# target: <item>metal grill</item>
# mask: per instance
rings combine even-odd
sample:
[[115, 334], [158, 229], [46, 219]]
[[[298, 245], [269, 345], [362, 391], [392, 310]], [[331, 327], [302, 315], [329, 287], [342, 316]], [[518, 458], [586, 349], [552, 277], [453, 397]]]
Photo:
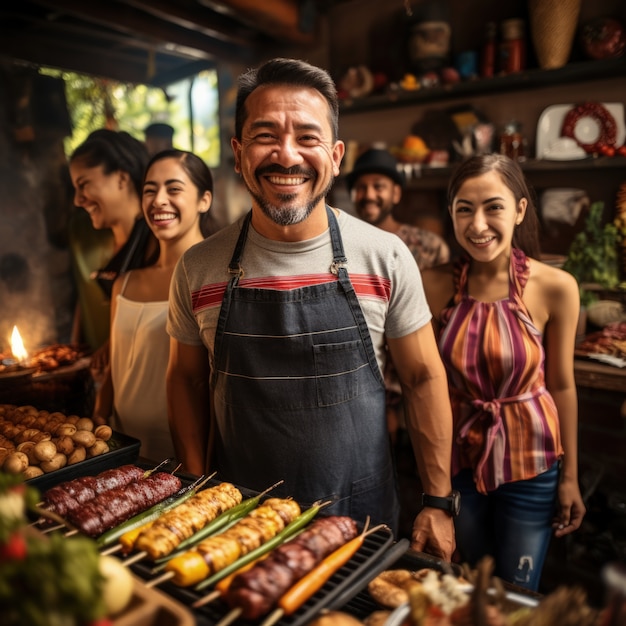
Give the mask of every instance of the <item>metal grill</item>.
[[[276, 626], [303, 626], [313, 619], [322, 609], [329, 607], [334, 601], [338, 600], [344, 603], [350, 598], [358, 594], [363, 587], [384, 568], [387, 561], [384, 557], [394, 543], [393, 534], [389, 529], [383, 528], [366, 537], [364, 544], [349, 562], [345, 565], [312, 597], [293, 615], [282, 617]], [[215, 625], [229, 613], [229, 607], [219, 599], [209, 604], [193, 610], [197, 618], [198, 625]], [[190, 588], [180, 588], [169, 581], [158, 587], [189, 607], [209, 591], [197, 592]], [[150, 567], [140, 562], [132, 566], [134, 573], [147, 580], [151, 579]], [[254, 625], [259, 623], [241, 619], [235, 622], [242, 625]], [[402, 552], [406, 550], [406, 544], [401, 543]]]

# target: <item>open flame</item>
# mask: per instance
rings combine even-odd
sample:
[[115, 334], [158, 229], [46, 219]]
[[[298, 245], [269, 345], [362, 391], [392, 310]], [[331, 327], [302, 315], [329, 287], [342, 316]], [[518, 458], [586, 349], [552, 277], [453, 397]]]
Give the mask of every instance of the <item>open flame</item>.
[[22, 362], [26, 360], [28, 356], [28, 354], [26, 350], [21, 336], [17, 327], [18, 326], [14, 326], [11, 337], [11, 351], [14, 359], [19, 362]]

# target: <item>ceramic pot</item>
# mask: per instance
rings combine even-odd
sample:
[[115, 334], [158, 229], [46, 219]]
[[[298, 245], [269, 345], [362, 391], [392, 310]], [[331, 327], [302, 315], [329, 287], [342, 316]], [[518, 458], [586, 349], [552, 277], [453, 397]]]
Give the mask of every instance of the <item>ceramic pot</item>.
[[530, 23], [531, 37], [539, 65], [543, 69], [555, 69], [564, 66], [569, 59], [574, 40], [580, 12], [581, 0], [528, 0]]

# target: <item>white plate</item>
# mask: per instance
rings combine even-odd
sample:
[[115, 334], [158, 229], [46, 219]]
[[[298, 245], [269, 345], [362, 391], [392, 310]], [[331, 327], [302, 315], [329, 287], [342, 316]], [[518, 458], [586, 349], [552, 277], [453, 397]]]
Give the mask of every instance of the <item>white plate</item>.
[[[536, 159], [569, 160], [583, 158], [589, 156], [582, 149], [567, 151], [562, 151], [558, 149], [563, 121], [566, 115], [575, 105], [571, 104], [558, 104], [547, 107], [540, 116], [537, 127], [536, 148]], [[577, 140], [583, 143], [592, 143], [597, 139], [600, 130], [597, 121], [590, 117], [582, 117], [576, 124], [574, 133]], [[616, 146], [622, 146], [626, 137], [626, 127], [624, 119], [624, 103], [601, 103], [615, 119], [617, 129], [616, 138]]]

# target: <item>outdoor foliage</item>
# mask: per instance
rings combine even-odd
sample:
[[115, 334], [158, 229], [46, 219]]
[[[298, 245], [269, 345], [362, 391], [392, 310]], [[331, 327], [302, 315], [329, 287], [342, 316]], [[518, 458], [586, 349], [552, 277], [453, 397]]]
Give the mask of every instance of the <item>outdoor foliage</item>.
[[165, 121], [175, 128], [174, 145], [179, 148], [193, 151], [204, 159], [210, 167], [219, 165], [220, 155], [217, 73], [211, 69], [168, 86], [164, 89], [143, 85], [119, 83], [107, 79], [48, 68], [40, 70], [45, 74], [62, 78], [65, 84], [66, 99], [73, 127], [73, 134], [65, 139], [65, 150], [68, 155], [93, 131], [100, 128], [109, 128], [127, 131], [140, 140], [144, 140], [144, 129], [151, 121]]

